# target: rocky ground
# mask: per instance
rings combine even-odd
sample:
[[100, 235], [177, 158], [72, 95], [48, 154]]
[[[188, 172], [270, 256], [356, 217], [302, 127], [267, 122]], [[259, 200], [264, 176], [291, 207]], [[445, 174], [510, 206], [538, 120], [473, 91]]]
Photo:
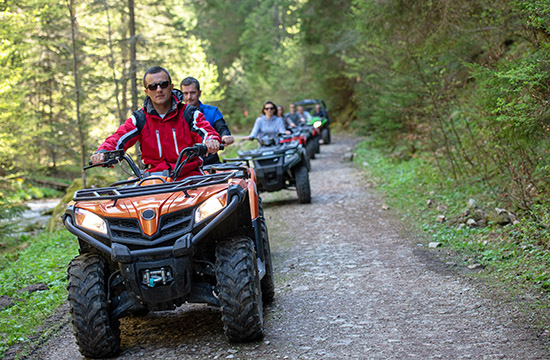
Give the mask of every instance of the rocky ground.
[[[154, 313], [140, 318], [122, 319], [122, 351], [118, 359], [549, 359], [548, 336], [534, 325], [532, 314], [527, 314], [512, 300], [495, 295], [487, 285], [470, 279], [448, 267], [435, 253], [443, 251], [419, 246], [418, 242], [427, 244], [428, 239], [415, 239], [413, 235], [366, 185], [367, 179], [348, 162], [342, 160], [342, 155], [352, 149], [358, 139], [335, 137], [333, 144], [322, 146], [321, 153], [313, 160], [310, 174], [313, 204], [299, 205], [295, 192], [287, 191], [263, 195], [270, 236], [276, 276], [276, 295], [273, 305], [265, 309], [266, 333], [262, 341], [249, 344], [229, 344], [224, 337], [219, 310], [206, 306], [186, 305], [173, 312]], [[56, 334], [30, 354], [28, 359], [82, 359], [75, 344], [65, 307], [59, 317], [60, 327]]]

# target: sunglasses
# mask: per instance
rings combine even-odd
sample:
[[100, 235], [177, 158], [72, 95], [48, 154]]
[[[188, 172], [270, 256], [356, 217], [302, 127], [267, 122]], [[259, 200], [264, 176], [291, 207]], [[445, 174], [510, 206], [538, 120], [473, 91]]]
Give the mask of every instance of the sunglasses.
[[273, 107], [268, 107], [264, 108], [264, 110], [275, 110], [275, 108]]
[[154, 91], [158, 89], [157, 88], [159, 85], [161, 89], [166, 89], [170, 84], [170, 82], [168, 81], [163, 81], [159, 83], [153, 83], [148, 85], [147, 87], [150, 91]]

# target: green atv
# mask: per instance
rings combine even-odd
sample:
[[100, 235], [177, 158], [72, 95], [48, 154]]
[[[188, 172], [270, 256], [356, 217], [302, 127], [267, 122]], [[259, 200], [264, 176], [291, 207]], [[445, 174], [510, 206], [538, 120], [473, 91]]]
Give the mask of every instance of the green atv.
[[[312, 114], [312, 118], [308, 121], [308, 125], [312, 125], [314, 128], [318, 129], [321, 135], [321, 139], [323, 144], [328, 144], [331, 142], [330, 129], [330, 119], [328, 114], [328, 110], [323, 100], [313, 99], [306, 99], [301, 101], [295, 102], [296, 106], [303, 106], [305, 110]], [[320, 109], [323, 114], [322, 116], [313, 116], [316, 104], [320, 104]]]

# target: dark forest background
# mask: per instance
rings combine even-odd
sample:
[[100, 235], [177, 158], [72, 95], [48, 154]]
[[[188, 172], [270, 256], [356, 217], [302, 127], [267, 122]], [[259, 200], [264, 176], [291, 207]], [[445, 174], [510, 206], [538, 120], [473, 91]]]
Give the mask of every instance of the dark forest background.
[[476, 181], [484, 184], [501, 200], [527, 210], [548, 194], [549, 154], [550, 2], [542, 0], [451, 0], [335, 0], [249, 0], [153, 1], [1, 0], [0, 57], [4, 78], [0, 86], [0, 175], [4, 188], [9, 188], [11, 180], [23, 176], [79, 177], [81, 166], [106, 135], [113, 132], [143, 100], [142, 73], [152, 65], [161, 65], [170, 70], [175, 83], [190, 75], [202, 81], [203, 101], [219, 106], [233, 132], [248, 131], [266, 98], [288, 107], [288, 103], [305, 98], [324, 98], [336, 128], [371, 137], [373, 145], [403, 160], [419, 156], [434, 164], [442, 176], [458, 181]]

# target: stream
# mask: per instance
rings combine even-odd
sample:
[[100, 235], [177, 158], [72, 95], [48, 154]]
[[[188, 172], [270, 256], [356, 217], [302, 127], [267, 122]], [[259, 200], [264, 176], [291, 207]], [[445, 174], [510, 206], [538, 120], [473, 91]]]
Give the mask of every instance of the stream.
[[[50, 218], [49, 211], [56, 207], [60, 201], [59, 197], [54, 199], [50, 199], [34, 200], [24, 203], [29, 208], [19, 215], [9, 220], [3, 220], [17, 225], [13, 229], [12, 235], [20, 235], [27, 234], [29, 235], [45, 228]], [[46, 216], [45, 213], [49, 213]]]

